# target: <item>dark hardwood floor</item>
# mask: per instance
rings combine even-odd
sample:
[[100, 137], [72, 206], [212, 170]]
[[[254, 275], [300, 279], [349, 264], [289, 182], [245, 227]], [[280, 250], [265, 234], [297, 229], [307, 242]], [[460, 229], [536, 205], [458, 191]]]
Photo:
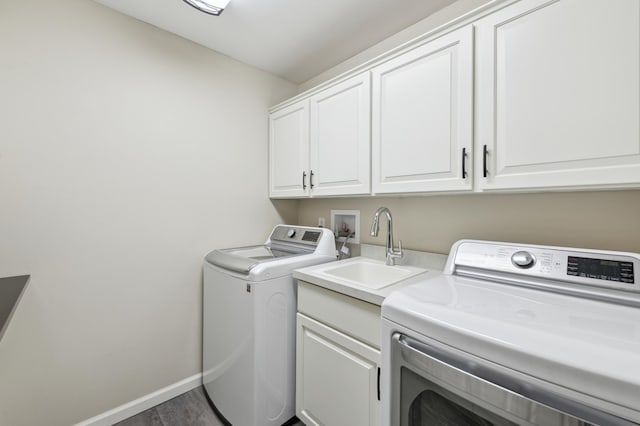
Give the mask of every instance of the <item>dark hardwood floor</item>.
[[[113, 426], [223, 426], [223, 424], [217, 417], [211, 408], [208, 403], [202, 387], [199, 387], [181, 395], [145, 411], [116, 424]], [[300, 421], [292, 426], [305, 426]]]

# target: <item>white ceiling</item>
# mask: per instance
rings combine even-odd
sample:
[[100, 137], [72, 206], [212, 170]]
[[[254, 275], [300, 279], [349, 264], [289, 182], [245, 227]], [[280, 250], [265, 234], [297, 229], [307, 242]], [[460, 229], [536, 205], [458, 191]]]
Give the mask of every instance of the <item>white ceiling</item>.
[[284, 78], [295, 83], [301, 83], [336, 65], [363, 50], [430, 15], [456, 0], [233, 0], [218, 18], [198, 11], [181, 0], [95, 0], [102, 4], [239, 60]]

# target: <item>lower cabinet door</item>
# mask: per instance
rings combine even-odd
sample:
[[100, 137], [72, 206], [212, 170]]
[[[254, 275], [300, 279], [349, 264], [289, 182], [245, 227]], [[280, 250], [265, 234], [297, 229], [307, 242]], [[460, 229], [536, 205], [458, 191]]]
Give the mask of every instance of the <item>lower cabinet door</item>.
[[301, 314], [297, 314], [296, 373], [296, 415], [308, 426], [314, 425], [335, 426], [367, 426], [378, 425], [379, 413], [378, 388], [378, 368], [380, 360], [380, 352], [373, 348], [334, 329]]

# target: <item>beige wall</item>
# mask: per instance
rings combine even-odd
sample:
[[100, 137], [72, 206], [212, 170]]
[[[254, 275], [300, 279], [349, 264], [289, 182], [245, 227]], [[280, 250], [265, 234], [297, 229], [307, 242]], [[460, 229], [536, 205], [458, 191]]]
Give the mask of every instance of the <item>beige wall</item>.
[[614, 250], [640, 252], [640, 190], [619, 191], [517, 194], [474, 194], [400, 198], [382, 197], [314, 199], [300, 201], [298, 221], [303, 225], [316, 225], [319, 216], [325, 217], [329, 225], [331, 209], [352, 209], [361, 211], [361, 243], [385, 245], [386, 224], [381, 224], [380, 237], [374, 238], [368, 235], [373, 215], [379, 206], [388, 206], [393, 214], [395, 239], [402, 239], [404, 247], [414, 249], [446, 254], [454, 241], [465, 238]]
[[218, 247], [259, 242], [277, 222], [296, 220], [296, 202], [270, 202], [267, 195], [267, 107], [294, 94], [296, 86], [87, 0], [25, 0], [0, 2], [0, 276], [32, 274], [32, 282], [0, 346], [0, 426], [70, 425], [201, 372], [201, 258], [206, 251]]

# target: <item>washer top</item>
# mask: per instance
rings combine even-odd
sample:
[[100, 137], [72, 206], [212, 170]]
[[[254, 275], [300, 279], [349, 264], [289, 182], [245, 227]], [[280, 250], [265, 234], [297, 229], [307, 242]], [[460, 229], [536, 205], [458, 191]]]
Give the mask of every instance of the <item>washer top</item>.
[[211, 265], [242, 275], [247, 275], [249, 280], [258, 280], [272, 278], [288, 274], [294, 269], [319, 263], [335, 260], [335, 242], [333, 233], [325, 228], [321, 228], [286, 225], [279, 225], [274, 228], [266, 242], [260, 245], [214, 250], [206, 255], [205, 260]]
[[[393, 292], [382, 304], [382, 314], [385, 319], [456, 348], [529, 375], [638, 412], [638, 396], [640, 392], [640, 309], [635, 291], [637, 280], [634, 275], [631, 283], [611, 280], [618, 278], [629, 278], [630, 269], [637, 273], [638, 254], [629, 253], [585, 251], [555, 247], [531, 246], [486, 242], [464, 241], [454, 244], [444, 274]], [[554, 273], [555, 279], [540, 278]], [[603, 286], [594, 285], [595, 280], [604, 282]], [[624, 290], [614, 288], [624, 283]]]

